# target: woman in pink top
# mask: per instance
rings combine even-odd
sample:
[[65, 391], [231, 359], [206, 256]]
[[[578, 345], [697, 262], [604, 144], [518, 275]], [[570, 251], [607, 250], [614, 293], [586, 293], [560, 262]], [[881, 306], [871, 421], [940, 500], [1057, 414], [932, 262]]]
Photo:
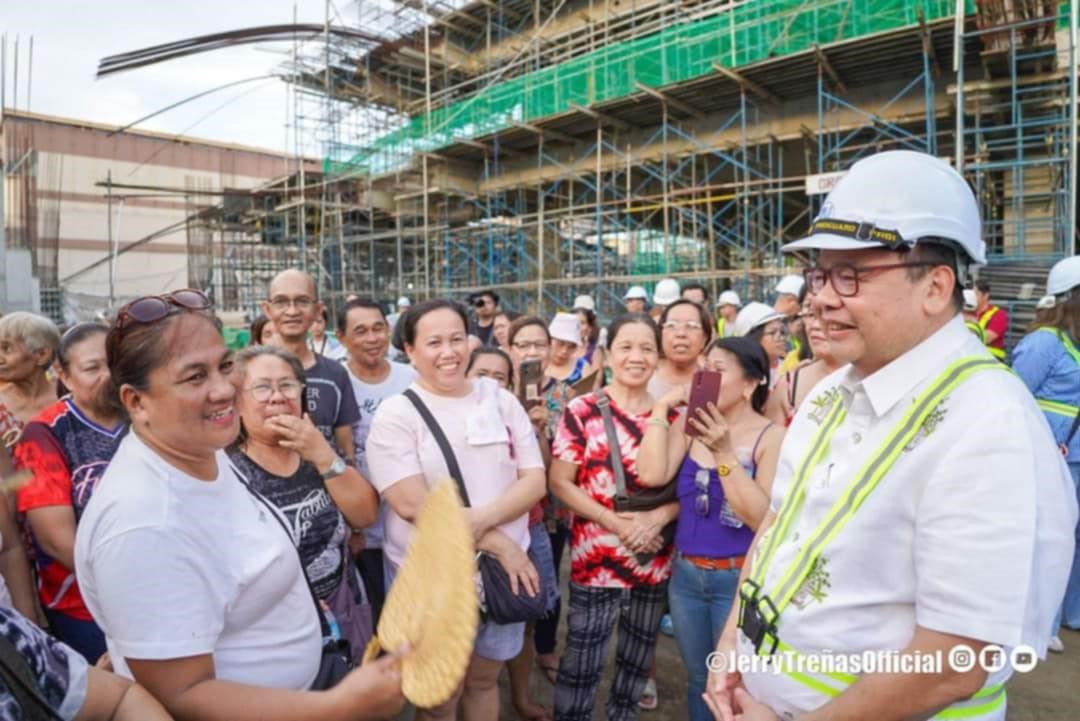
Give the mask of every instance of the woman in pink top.
[[[401, 320], [404, 349], [420, 377], [409, 387], [431, 412], [455, 453], [472, 506], [468, 511], [478, 549], [496, 557], [510, 577], [514, 592], [521, 586], [532, 596], [540, 590], [539, 575], [527, 554], [529, 546], [528, 511], [544, 495], [544, 465], [531, 422], [515, 396], [488, 378], [467, 379], [468, 348], [467, 317], [460, 305], [446, 300], [432, 300], [413, 306]], [[450, 476], [446, 462], [433, 435], [407, 396], [384, 399], [373, 419], [366, 448], [372, 482], [388, 506], [384, 552], [391, 571], [399, 567], [408, 548], [416, 516], [431, 485]], [[438, 708], [418, 710], [417, 719], [453, 719], [460, 698], [466, 718], [477, 721], [496, 721], [499, 714], [498, 674], [503, 664], [518, 655], [522, 647], [525, 623], [498, 624], [488, 621], [481, 623], [462, 692]]]

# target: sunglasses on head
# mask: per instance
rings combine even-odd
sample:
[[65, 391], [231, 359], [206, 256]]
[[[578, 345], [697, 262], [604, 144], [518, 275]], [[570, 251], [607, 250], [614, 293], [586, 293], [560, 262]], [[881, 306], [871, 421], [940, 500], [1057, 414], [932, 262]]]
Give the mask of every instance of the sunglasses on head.
[[210, 309], [211, 304], [207, 296], [201, 291], [193, 289], [181, 289], [165, 295], [146, 296], [136, 299], [125, 305], [119, 311], [114, 326], [114, 330], [121, 331], [134, 324], [149, 324], [157, 322], [168, 316], [177, 308], [189, 311], [204, 311]]

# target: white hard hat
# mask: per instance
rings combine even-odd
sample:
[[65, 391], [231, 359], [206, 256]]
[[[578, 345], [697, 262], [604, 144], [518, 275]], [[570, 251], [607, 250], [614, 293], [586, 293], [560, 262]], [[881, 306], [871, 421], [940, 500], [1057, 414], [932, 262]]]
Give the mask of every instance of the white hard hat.
[[950, 241], [965, 252], [971, 263], [986, 264], [985, 245], [981, 233], [981, 220], [975, 196], [966, 182], [948, 163], [928, 154], [905, 150], [883, 151], [858, 161], [836, 184], [826, 198], [806, 237], [783, 247], [785, 252], [813, 249], [824, 250], [854, 250], [881, 247], [896, 249], [904, 246], [911, 247], [922, 238], [938, 238]]
[[551, 338], [560, 340], [578, 345], [582, 344], [582, 338], [581, 327], [578, 319], [573, 313], [557, 313], [551, 322], [548, 328]]
[[775, 291], [779, 294], [785, 294], [798, 296], [802, 290], [804, 283], [804, 278], [798, 275], [790, 274], [792, 275], [785, 275], [778, 283], [775, 287]]
[[1047, 277], [1047, 293], [1056, 296], [1066, 293], [1080, 285], [1080, 255], [1062, 259], [1052, 267]]
[[397, 303], [397, 307], [411, 307], [411, 300], [407, 297], [403, 296], [398, 298]]
[[631, 300], [635, 299], [646, 300], [648, 299], [648, 294], [644, 287], [636, 285], [629, 288], [624, 296], [624, 300]]
[[659, 281], [656, 286], [653, 296], [653, 302], [658, 305], [665, 306], [670, 305], [680, 299], [680, 288], [677, 280], [670, 278], [666, 278]]
[[975, 291], [972, 289], [963, 289], [963, 306], [964, 310], [975, 310], [977, 306], [977, 299]]
[[1036, 310], [1041, 310], [1054, 308], [1056, 304], [1056, 299], [1054, 295], [1045, 295], [1040, 298], [1036, 305]]
[[741, 306], [741, 302], [737, 292], [730, 290], [726, 290], [721, 293], [717, 302], [717, 307], [725, 305], [731, 305], [737, 308]]
[[595, 303], [592, 297], [588, 295], [578, 295], [575, 299], [572, 308], [576, 310], [579, 309], [585, 309], [591, 311], [595, 311]]
[[786, 316], [776, 311], [770, 306], [760, 302], [750, 302], [740, 310], [736, 317], [733, 328], [734, 336], [744, 336], [754, 329], [775, 320], [784, 320]]

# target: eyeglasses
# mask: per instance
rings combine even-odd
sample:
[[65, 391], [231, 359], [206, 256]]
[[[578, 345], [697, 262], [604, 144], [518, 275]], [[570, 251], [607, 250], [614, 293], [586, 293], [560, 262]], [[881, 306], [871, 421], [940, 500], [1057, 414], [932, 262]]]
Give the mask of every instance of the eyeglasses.
[[251, 386], [247, 390], [251, 397], [256, 401], [262, 403], [268, 402], [272, 397], [275, 391], [279, 392], [284, 398], [291, 401], [299, 399], [303, 391], [304, 385], [297, 381], [291, 381], [287, 380], [279, 383], [276, 387], [268, 383], [261, 383]]
[[286, 310], [291, 306], [305, 312], [311, 308], [315, 302], [313, 299], [305, 296], [294, 298], [290, 298], [282, 296], [273, 298], [269, 301], [269, 305], [276, 311], [280, 312]]
[[694, 483], [697, 494], [695, 498], [695, 510], [698, 515], [702, 517], [708, 517], [710, 507], [708, 494], [710, 479], [710, 471], [707, 469], [699, 469], [696, 473], [694, 479]]
[[762, 332], [762, 336], [771, 336], [777, 338], [786, 338], [790, 336], [789, 330], [785, 327], [781, 326], [772, 330]]
[[906, 262], [871, 266], [856, 266], [848, 264], [838, 264], [829, 268], [809, 267], [804, 270], [804, 277], [809, 293], [816, 295], [822, 291], [827, 283], [831, 282], [836, 293], [842, 297], [852, 297], [858, 294], [860, 279], [877, 272], [909, 267], [926, 267], [936, 265], [929, 262]]
[[158, 322], [171, 314], [175, 308], [191, 311], [204, 311], [210, 309], [211, 304], [207, 296], [201, 291], [193, 289], [181, 289], [165, 295], [146, 296], [136, 299], [120, 308], [113, 327], [113, 331], [122, 331], [134, 323], [147, 324]]
[[532, 350], [543, 352], [548, 350], [549, 346], [547, 342], [538, 342], [519, 341], [512, 344], [515, 349], [521, 352], [528, 352]]
[[703, 327], [701, 323], [697, 321], [682, 321], [668, 320], [661, 325], [663, 330], [677, 331], [684, 328], [689, 331], [699, 331], [703, 329]]

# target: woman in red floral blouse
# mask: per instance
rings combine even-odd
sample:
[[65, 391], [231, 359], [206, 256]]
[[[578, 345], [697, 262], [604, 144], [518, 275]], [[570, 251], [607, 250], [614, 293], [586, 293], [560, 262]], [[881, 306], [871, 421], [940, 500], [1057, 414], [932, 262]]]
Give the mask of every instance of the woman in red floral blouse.
[[590, 720], [612, 628], [619, 622], [615, 675], [606, 708], [609, 721], [632, 721], [639, 712], [638, 703], [653, 661], [659, 623], [664, 610], [672, 559], [672, 545], [664, 543], [660, 531], [676, 517], [678, 508], [675, 502], [647, 512], [615, 513], [614, 502], [616, 484], [604, 422], [598, 403], [599, 393], [607, 393], [629, 493], [645, 488], [637, 478], [636, 457], [644, 432], [650, 423], [670, 424], [676, 413], [666, 418], [651, 418], [653, 403], [646, 386], [658, 363], [660, 330], [645, 314], [627, 314], [615, 320], [608, 332], [608, 361], [614, 377], [606, 390], [571, 400], [562, 416], [552, 450], [553, 461], [549, 476], [552, 492], [575, 513], [571, 533], [571, 576], [566, 650], [560, 663], [555, 696], [555, 721]]

